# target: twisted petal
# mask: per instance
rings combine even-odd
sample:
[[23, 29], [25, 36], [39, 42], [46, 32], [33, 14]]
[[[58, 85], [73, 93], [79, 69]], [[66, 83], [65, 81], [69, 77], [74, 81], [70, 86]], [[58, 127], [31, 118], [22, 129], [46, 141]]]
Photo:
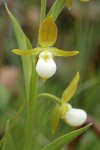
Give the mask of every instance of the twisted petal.
[[55, 23], [51, 15], [50, 17], [49, 17], [43, 21], [40, 27], [39, 32], [38, 38], [38, 42], [42, 47], [46, 47], [53, 46], [56, 41], [57, 37], [57, 28]]
[[24, 56], [28, 56], [32, 55], [36, 56], [37, 55], [42, 51], [43, 51], [43, 48], [39, 47], [29, 50], [24, 50], [16, 49], [12, 50], [12, 52], [18, 55]]
[[76, 91], [79, 79], [79, 73], [78, 71], [76, 75], [70, 84], [67, 89], [66, 88], [62, 95], [62, 101], [64, 102], [68, 102], [72, 97]]
[[73, 56], [79, 53], [79, 51], [68, 51], [60, 50], [56, 48], [52, 47], [54, 48], [49, 48], [48, 50], [55, 56], [63, 56], [64, 57]]

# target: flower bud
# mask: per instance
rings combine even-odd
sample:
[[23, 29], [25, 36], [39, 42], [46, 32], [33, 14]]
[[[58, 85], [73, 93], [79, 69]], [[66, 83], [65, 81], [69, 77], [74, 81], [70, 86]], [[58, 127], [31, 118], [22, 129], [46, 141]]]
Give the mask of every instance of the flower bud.
[[64, 121], [70, 125], [71, 126], [75, 127], [80, 126], [84, 123], [85, 123], [86, 119], [87, 119], [87, 115], [85, 111], [81, 109], [78, 109], [73, 108], [69, 109], [69, 111], [67, 111], [64, 117]]
[[55, 74], [56, 70], [56, 64], [52, 58], [52, 54], [48, 51], [44, 52], [46, 51], [40, 53], [38, 61], [36, 66], [36, 70], [40, 77], [45, 78], [49, 78]]

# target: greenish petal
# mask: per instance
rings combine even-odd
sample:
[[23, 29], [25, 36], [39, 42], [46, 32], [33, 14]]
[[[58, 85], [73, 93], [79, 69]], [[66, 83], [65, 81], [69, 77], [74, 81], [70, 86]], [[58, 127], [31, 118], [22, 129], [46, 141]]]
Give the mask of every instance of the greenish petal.
[[72, 97], [76, 91], [79, 80], [80, 76], [79, 77], [79, 73], [78, 71], [74, 78], [69, 85], [68, 88], [66, 88], [62, 95], [62, 101], [64, 102], [68, 102]]
[[60, 104], [56, 105], [56, 106], [53, 111], [52, 114], [51, 118], [51, 122], [52, 132], [55, 133], [55, 131], [56, 131], [59, 124], [60, 119], [64, 119], [63, 118], [65, 114], [67, 110], [68, 112], [69, 108], [68, 105], [64, 103]]
[[56, 48], [52, 47], [54, 48], [50, 48], [48, 49], [53, 55], [54, 56], [59, 56], [66, 57], [73, 56], [79, 53], [79, 51], [68, 51], [60, 50]]
[[52, 114], [51, 119], [51, 123], [52, 133], [56, 133], [55, 132], [59, 124], [60, 118], [61, 120], [62, 111], [60, 105], [59, 104], [57, 105], [56, 106], [53, 111]]
[[18, 55], [25, 56], [29, 56], [34, 55], [35, 56], [39, 55], [40, 52], [44, 50], [42, 49], [44, 48], [38, 47], [30, 50], [26, 50], [16, 49], [12, 50], [12, 52]]

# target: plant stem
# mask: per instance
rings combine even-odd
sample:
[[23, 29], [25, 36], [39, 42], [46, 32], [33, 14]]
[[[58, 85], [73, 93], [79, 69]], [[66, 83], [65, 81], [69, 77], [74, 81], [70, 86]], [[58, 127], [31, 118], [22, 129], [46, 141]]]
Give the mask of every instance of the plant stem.
[[36, 98], [37, 86], [38, 80], [38, 76], [35, 70], [35, 67], [33, 67], [32, 76], [31, 76], [30, 91], [30, 95], [28, 107], [27, 117], [26, 132], [25, 142], [25, 146], [24, 150], [30, 150], [31, 148], [33, 133], [35, 124], [34, 119], [35, 121], [35, 106], [36, 100], [35, 102]]
[[51, 94], [47, 93], [43, 93], [39, 95], [38, 94], [37, 98], [43, 97], [47, 97], [51, 99], [49, 100], [53, 100], [52, 101], [57, 103], [62, 104], [62, 103], [61, 99]]
[[[33, 134], [35, 123], [35, 110], [36, 106], [35, 108], [36, 102], [36, 96], [37, 90], [38, 76], [36, 72], [34, 63], [33, 59], [31, 59], [33, 66], [31, 79], [30, 86], [30, 90], [29, 99], [27, 117], [26, 131], [25, 140], [25, 145], [24, 150], [30, 150], [31, 148]], [[46, 0], [41, 0], [41, 12], [40, 23], [45, 19], [46, 7]]]
[[41, 10], [40, 23], [45, 19], [46, 13], [46, 0], [41, 0]]

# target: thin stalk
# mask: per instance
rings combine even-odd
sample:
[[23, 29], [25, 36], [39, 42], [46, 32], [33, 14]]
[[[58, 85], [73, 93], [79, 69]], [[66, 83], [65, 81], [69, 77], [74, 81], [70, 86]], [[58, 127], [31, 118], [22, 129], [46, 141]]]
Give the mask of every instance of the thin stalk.
[[46, 0], [41, 0], [41, 10], [40, 23], [45, 19], [46, 13]]
[[[24, 150], [30, 150], [31, 148], [33, 134], [35, 122], [34, 123], [35, 117], [35, 106], [36, 102], [35, 99], [36, 101], [37, 86], [38, 80], [38, 76], [35, 70], [35, 68], [33, 60], [32, 59], [33, 67], [34, 65], [32, 72], [30, 87], [30, 94], [28, 108], [27, 122], [26, 127], [26, 132], [25, 141], [25, 145]], [[40, 23], [45, 19], [46, 11], [46, 0], [41, 0], [41, 10]]]
[[61, 99], [51, 94], [47, 93], [43, 93], [39, 95], [38, 94], [37, 98], [46, 97], [47, 97], [54, 102], [61, 104], [62, 104], [62, 103]]
[[32, 141], [35, 124], [35, 120], [34, 122], [35, 118], [35, 110], [36, 106], [35, 108], [36, 104], [35, 106], [36, 102], [36, 96], [37, 90], [38, 76], [35, 70], [35, 67], [33, 67], [32, 75], [31, 77], [30, 90], [30, 94], [28, 107], [27, 118], [26, 130], [25, 141], [25, 145], [24, 150], [30, 150], [31, 148]]

